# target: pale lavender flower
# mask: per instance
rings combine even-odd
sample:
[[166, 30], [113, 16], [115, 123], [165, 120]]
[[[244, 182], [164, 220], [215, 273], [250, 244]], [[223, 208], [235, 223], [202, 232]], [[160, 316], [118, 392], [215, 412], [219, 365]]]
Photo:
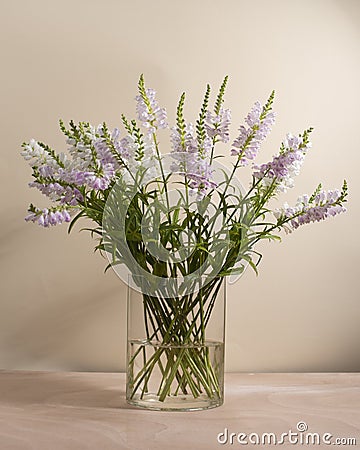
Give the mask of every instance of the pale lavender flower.
[[100, 172], [89, 171], [85, 173], [85, 184], [92, 189], [99, 190], [106, 190], [109, 186], [114, 177], [116, 172], [114, 166], [110, 163], [101, 166]]
[[114, 165], [118, 165], [117, 161], [113, 154], [112, 154], [106, 141], [104, 138], [98, 138], [94, 143], [94, 145], [99, 162], [103, 165], [103, 164], [107, 164], [109, 163]]
[[206, 194], [207, 190], [213, 188], [217, 187], [217, 185], [212, 179], [213, 169], [212, 171], [211, 166], [207, 160], [202, 158], [198, 158], [191, 163], [193, 164], [188, 164], [188, 171], [186, 175], [189, 180], [190, 194], [196, 194], [198, 200], [201, 200]]
[[[135, 170], [139, 166], [139, 162], [137, 156], [139, 152], [140, 145], [136, 142], [136, 138], [130, 134], [121, 139], [121, 144], [123, 151], [122, 153], [124, 158], [126, 161], [127, 167], [131, 170]], [[124, 172], [125, 178], [129, 178], [130, 174]]]
[[64, 191], [61, 197], [60, 202], [63, 204], [70, 204], [68, 205], [74, 206], [78, 204], [79, 202], [83, 202], [84, 199], [82, 194], [81, 193], [77, 188], [73, 188], [69, 186], [67, 186]]
[[288, 188], [292, 188], [294, 185], [294, 176], [298, 175], [305, 158], [306, 152], [311, 146], [311, 142], [304, 143], [302, 136], [295, 136], [291, 134], [288, 134], [283, 144], [283, 148], [279, 155], [274, 156], [272, 161], [261, 165], [254, 165], [255, 172], [253, 174], [255, 178], [262, 179], [263, 186], [268, 186], [275, 182], [277, 192], [285, 192]]
[[51, 209], [46, 208], [42, 209], [33, 208], [29, 215], [25, 217], [25, 221], [31, 221], [41, 226], [46, 227], [52, 226], [60, 224], [64, 222], [71, 222], [71, 214], [66, 208], [62, 207], [49, 208]]
[[35, 181], [28, 184], [30, 188], [31, 187], [37, 188], [38, 190], [51, 199], [55, 201], [56, 201], [60, 198], [64, 191], [64, 187], [62, 186], [58, 183], [57, 182], [53, 183], [46, 183], [48, 184], [37, 182], [39, 181]]
[[64, 187], [60, 185], [60, 184], [56, 182], [52, 183], [41, 183], [37, 181], [35, 181], [28, 184], [30, 188], [31, 187], [37, 188], [39, 191], [49, 198], [54, 201], [58, 201], [60, 199], [64, 192]]
[[266, 112], [264, 107], [261, 106], [260, 102], [256, 102], [251, 110], [245, 119], [245, 121], [248, 127], [241, 125], [239, 128], [240, 134], [235, 140], [232, 145], [231, 154], [239, 157], [240, 165], [244, 166], [248, 165], [249, 161], [255, 159], [260, 148], [261, 143], [266, 137], [270, 131], [275, 119], [275, 113], [269, 110]]
[[[110, 135], [110, 144], [104, 136], [103, 130], [101, 125], [99, 125], [98, 130], [99, 137], [96, 138], [93, 143], [96, 153], [98, 162], [102, 165], [108, 164], [112, 164], [115, 169], [119, 169], [123, 166], [119, 163], [119, 159], [125, 162], [129, 157], [129, 152], [127, 148], [123, 144], [124, 140], [120, 138], [120, 131], [118, 128], [114, 128]], [[113, 153], [116, 152], [119, 158]]]
[[144, 127], [147, 129], [149, 134], [154, 133], [157, 128], [162, 129], [167, 128], [167, 116], [165, 108], [160, 108], [156, 99], [156, 90], [149, 88], [145, 89], [146, 95], [149, 101], [150, 109], [145, 102], [141, 95], [136, 96], [137, 105], [136, 109], [138, 117]]
[[66, 141], [69, 145], [68, 151], [72, 159], [72, 161], [68, 164], [69, 168], [74, 169], [81, 170], [85, 170], [91, 166], [93, 162], [93, 155], [91, 147], [91, 143], [84, 144], [83, 142], [77, 142], [73, 139], [67, 139]]
[[[96, 130], [92, 127], [89, 128], [90, 132], [86, 133], [86, 143], [72, 139], [66, 140], [70, 146], [69, 152], [72, 159], [68, 159], [64, 154], [60, 154], [57, 160], [41, 145], [33, 139], [28, 144], [23, 146], [22, 155], [37, 172], [36, 181], [30, 183], [29, 187], [35, 187], [52, 200], [73, 205], [84, 199], [78, 188], [79, 186], [87, 186], [93, 189], [103, 190], [108, 188], [117, 168], [120, 166], [104, 143], [98, 136], [101, 131], [101, 126]], [[118, 138], [118, 131], [116, 128], [112, 134], [115, 149], [120, 149], [120, 144]], [[63, 186], [64, 183], [72, 186]], [[96, 151], [94, 156], [93, 147]]]
[[[96, 129], [90, 125], [89, 130], [85, 135], [85, 142], [68, 139], [67, 142], [72, 146], [69, 150], [73, 160], [66, 163], [65, 168], [60, 168], [57, 175], [59, 180], [78, 187], [83, 186], [97, 190], [104, 190], [108, 188], [117, 171], [122, 167], [113, 152], [115, 150], [122, 159], [126, 152], [123, 147], [120, 140], [120, 131], [116, 128], [111, 132], [110, 136], [111, 144], [104, 135], [103, 125], [99, 125]], [[65, 198], [69, 198], [70, 192], [69, 195]], [[71, 201], [74, 203], [75, 199]]]
[[245, 121], [250, 128], [254, 128], [254, 127], [259, 125], [260, 123], [260, 117], [263, 109], [259, 101], [257, 101], [252, 108], [245, 119]]
[[156, 179], [161, 176], [161, 171], [157, 154], [154, 140], [152, 135], [148, 134], [142, 137], [141, 145], [135, 135], [127, 134], [121, 141], [123, 159], [126, 161], [127, 170], [122, 172], [122, 177], [126, 182], [133, 183], [134, 181], [134, 174], [142, 174], [142, 182], [144, 183], [148, 180]]
[[[59, 165], [57, 161], [50, 155], [48, 151], [45, 150], [43, 146], [33, 139], [31, 139], [29, 143], [23, 146], [23, 150], [21, 154], [28, 162], [31, 167], [36, 167], [42, 176], [52, 176], [53, 172], [58, 169]], [[61, 158], [65, 158], [63, 154]]]
[[48, 178], [52, 178], [54, 175], [56, 171], [56, 170], [53, 165], [50, 165], [47, 164], [37, 167], [37, 169], [41, 177]]
[[346, 208], [341, 204], [341, 199], [342, 193], [338, 190], [325, 191], [321, 190], [311, 199], [306, 195], [299, 197], [295, 206], [291, 207], [286, 203], [281, 209], [276, 210], [274, 214], [277, 219], [284, 217], [290, 219], [290, 224], [291, 228], [287, 228], [287, 232], [297, 228], [302, 225], [323, 220], [331, 216], [334, 216], [343, 212], [346, 212]]
[[207, 133], [210, 138], [214, 138], [218, 137], [221, 142], [228, 143], [230, 136], [229, 132], [229, 128], [231, 123], [231, 113], [230, 109], [221, 108], [219, 113], [220, 114], [216, 115], [208, 111], [206, 117], [206, 122], [205, 126]]
[[171, 154], [174, 160], [175, 160], [171, 167], [172, 171], [182, 174], [186, 176], [188, 180], [191, 194], [196, 194], [198, 199], [203, 198], [209, 188], [214, 188], [218, 185], [212, 179], [213, 170], [211, 169], [210, 158], [210, 154], [212, 147], [212, 140], [209, 136], [205, 138], [200, 149], [197, 140], [195, 136], [193, 124], [189, 123], [186, 126], [186, 130], [184, 142], [182, 144], [180, 135], [176, 127], [172, 128], [171, 139], [173, 150]]
[[59, 178], [67, 183], [75, 185], [79, 187], [82, 186], [89, 187], [90, 189], [103, 190], [107, 189], [114, 178], [116, 171], [112, 163], [108, 163], [103, 165], [99, 164], [97, 168], [92, 170], [81, 171], [77, 170], [63, 170], [59, 171]]
[[173, 149], [175, 153], [179, 152], [198, 153], [198, 143], [195, 134], [194, 125], [191, 123], [186, 124], [184, 144], [182, 146], [180, 135], [176, 127], [171, 128], [171, 135], [170, 137]]
[[63, 186], [56, 182], [46, 183], [41, 183], [37, 181], [29, 183], [29, 187], [35, 187], [54, 202], [58, 201], [64, 204], [68, 204], [73, 206], [84, 200], [83, 199], [83, 196], [77, 188], [69, 186]]
[[58, 172], [58, 179], [64, 182], [74, 185], [78, 186], [82, 186], [86, 184], [86, 176], [88, 172], [84, 170], [79, 170], [69, 167], [65, 169], [60, 169]]
[[122, 154], [123, 159], [127, 162], [128, 167], [133, 168], [139, 166], [141, 161], [151, 159], [156, 155], [156, 149], [153, 137], [151, 135], [147, 135], [143, 136], [142, 140], [142, 144], [143, 148], [141, 153], [140, 150], [140, 144], [137, 140], [136, 136], [129, 134], [121, 140]]

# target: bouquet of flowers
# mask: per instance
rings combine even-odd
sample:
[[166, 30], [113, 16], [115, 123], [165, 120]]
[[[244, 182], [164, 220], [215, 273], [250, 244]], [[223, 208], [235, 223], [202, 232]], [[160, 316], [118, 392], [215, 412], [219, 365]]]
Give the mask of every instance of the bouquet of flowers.
[[[242, 273], [248, 264], [256, 271], [261, 257], [254, 244], [263, 239], [280, 239], [276, 233], [282, 229], [289, 232], [305, 224], [325, 219], [345, 211], [347, 184], [344, 180], [341, 190], [324, 191], [320, 183], [310, 195], [302, 195], [294, 206], [286, 205], [271, 211], [269, 201], [292, 187], [311, 145], [310, 140], [311, 127], [298, 135], [287, 134], [278, 152], [269, 162], [255, 164], [255, 159], [275, 120], [273, 107], [274, 91], [264, 104], [255, 103], [228, 149], [234, 159], [231, 170], [219, 162], [220, 155], [215, 151], [218, 142], [229, 144], [231, 113], [223, 104], [228, 77], [225, 77], [215, 98], [214, 105], [210, 107], [211, 86], [207, 86], [199, 115], [194, 124], [184, 119], [185, 92], [181, 95], [176, 111], [176, 124], [169, 128], [165, 109], [159, 106], [153, 89], [147, 88], [141, 75], [136, 99], [137, 121], [122, 116], [123, 133], [117, 127], [112, 130], [104, 123], [96, 127], [86, 122], [75, 123], [71, 121], [68, 128], [60, 120], [60, 127], [66, 138], [68, 152], [58, 154], [46, 144], [33, 140], [23, 144], [22, 154], [32, 167], [34, 180], [28, 186], [36, 188], [52, 201], [52, 206], [40, 209], [31, 204], [26, 220], [47, 228], [65, 222], [70, 222], [69, 232], [80, 217], [87, 217], [96, 224], [87, 229], [100, 238], [96, 248], [107, 255], [109, 263], [123, 280], [130, 272], [136, 289], [141, 292], [145, 337], [134, 348], [134, 341], [128, 353], [128, 401], [142, 400], [154, 390], [158, 404], [181, 395], [190, 395], [193, 400], [205, 396], [213, 407], [222, 403], [221, 381], [223, 370], [210, 354], [207, 332], [218, 294], [226, 276]], [[171, 152], [160, 153], [159, 137], [163, 129], [170, 129]], [[250, 164], [253, 170], [248, 188], [244, 190], [238, 178], [241, 168]], [[159, 375], [157, 386], [150, 389], [152, 375], [157, 370]], [[141, 355], [142, 362], [136, 370], [135, 363]], [[154, 343], [151, 353], [147, 352], [147, 344]]]

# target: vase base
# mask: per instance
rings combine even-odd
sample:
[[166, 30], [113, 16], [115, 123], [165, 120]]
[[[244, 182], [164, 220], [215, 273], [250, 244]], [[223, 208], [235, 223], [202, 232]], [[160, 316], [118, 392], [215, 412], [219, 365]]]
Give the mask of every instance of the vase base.
[[194, 399], [193, 395], [186, 395], [168, 396], [164, 401], [160, 401], [158, 395], [150, 393], [141, 396], [139, 395], [127, 400], [127, 403], [140, 408], [161, 411], [194, 411], [205, 410], [215, 408], [221, 406], [223, 402], [221, 398], [216, 398], [210, 399], [204, 395]]

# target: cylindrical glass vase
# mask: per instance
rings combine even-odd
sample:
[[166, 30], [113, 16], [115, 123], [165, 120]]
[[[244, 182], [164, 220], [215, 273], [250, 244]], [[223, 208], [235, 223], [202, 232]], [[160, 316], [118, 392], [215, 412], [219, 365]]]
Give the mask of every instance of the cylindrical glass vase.
[[173, 296], [164, 295], [164, 290], [160, 289], [158, 293], [154, 292], [150, 295], [142, 292], [139, 288], [143, 282], [136, 280], [136, 284], [130, 276], [128, 289], [127, 338], [127, 374], [126, 395], [128, 403], [143, 408], [155, 410], [180, 411], [201, 410], [221, 406], [224, 398], [224, 351], [226, 284], [224, 278], [215, 278], [208, 282], [202, 283], [200, 288], [191, 293], [187, 291], [185, 295], [180, 295], [181, 289]]

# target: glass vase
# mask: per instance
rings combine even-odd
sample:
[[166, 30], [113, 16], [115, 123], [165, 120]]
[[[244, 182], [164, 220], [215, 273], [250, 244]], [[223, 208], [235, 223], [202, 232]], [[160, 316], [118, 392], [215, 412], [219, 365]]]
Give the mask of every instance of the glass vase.
[[141, 284], [141, 280], [134, 281], [131, 276], [128, 285], [127, 342], [127, 373], [126, 392], [127, 402], [138, 407], [155, 410], [179, 411], [202, 410], [221, 406], [224, 398], [224, 345], [226, 286], [224, 278], [214, 278], [210, 282], [204, 283], [194, 292], [181, 295], [181, 289], [176, 289], [176, 293], [171, 296], [164, 295], [164, 290], [150, 294], [143, 293], [138, 288]]

